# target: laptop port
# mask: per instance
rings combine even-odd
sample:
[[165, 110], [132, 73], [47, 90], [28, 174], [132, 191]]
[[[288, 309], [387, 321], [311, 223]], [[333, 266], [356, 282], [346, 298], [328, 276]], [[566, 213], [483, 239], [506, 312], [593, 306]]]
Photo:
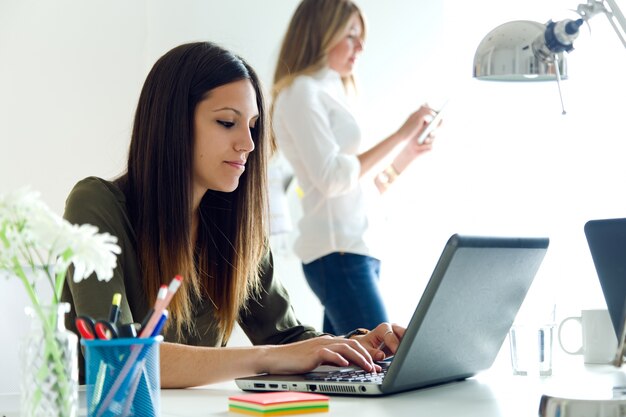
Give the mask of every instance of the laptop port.
[[282, 384], [281, 387], [283, 389], [288, 389], [288, 385], [286, 384]]
[[264, 383], [254, 383], [254, 388], [265, 388], [266, 386], [266, 384]]
[[307, 389], [312, 392], [318, 391], [317, 390], [317, 385], [313, 384], [307, 384]]
[[269, 384], [269, 388], [277, 389], [278, 388], [278, 384]]

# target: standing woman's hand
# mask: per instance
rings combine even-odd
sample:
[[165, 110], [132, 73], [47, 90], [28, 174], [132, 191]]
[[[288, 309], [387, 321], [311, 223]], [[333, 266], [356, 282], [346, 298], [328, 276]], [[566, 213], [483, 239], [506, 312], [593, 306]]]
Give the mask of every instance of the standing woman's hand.
[[410, 115], [403, 124], [396, 132], [396, 133], [402, 140], [415, 139], [419, 136], [419, 133], [425, 128], [428, 123], [437, 113], [425, 103], [417, 110]]
[[[396, 133], [397, 136], [407, 141], [404, 147], [387, 167], [374, 178], [374, 182], [380, 193], [385, 193], [389, 187], [404, 170], [419, 156], [431, 150], [435, 134], [436, 129], [430, 133], [423, 143], [418, 143], [418, 139], [423, 130], [427, 127], [428, 123], [436, 116], [436, 112], [427, 105], [422, 105], [419, 109], [411, 114]], [[439, 121], [437, 128], [441, 123]]]
[[[438, 128], [442, 125], [443, 120], [441, 119], [436, 122], [437, 124], [431, 131], [421, 144], [418, 141], [422, 132], [433, 119], [429, 116], [427, 122], [419, 132], [411, 138], [411, 139], [406, 145], [401, 154], [409, 154], [404, 157], [408, 160], [405, 166], [418, 156], [432, 149], [432, 144], [435, 139]], [[431, 109], [429, 110], [436, 115], [436, 113]]]

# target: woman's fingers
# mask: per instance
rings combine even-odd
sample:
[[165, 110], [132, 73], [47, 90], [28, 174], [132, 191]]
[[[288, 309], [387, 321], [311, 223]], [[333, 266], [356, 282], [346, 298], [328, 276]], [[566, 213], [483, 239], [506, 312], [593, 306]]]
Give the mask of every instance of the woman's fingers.
[[270, 347], [271, 353], [268, 362], [269, 372], [287, 374], [308, 372], [322, 364], [330, 364], [338, 366], [356, 365], [369, 372], [380, 371], [380, 367], [374, 363], [367, 349], [355, 340], [325, 336], [285, 345]]
[[415, 137], [428, 123], [436, 115], [435, 111], [426, 105], [422, 105], [419, 109], [415, 111], [408, 117], [404, 123], [400, 128], [398, 132], [400, 135], [406, 139]]
[[367, 371], [372, 372], [377, 370], [376, 366], [373, 362], [370, 355], [366, 351], [360, 352], [342, 341], [342, 342], [330, 345], [326, 345], [325, 348], [320, 351], [320, 358], [323, 363], [331, 364], [341, 366], [346, 366], [351, 363]]
[[[402, 338], [405, 332], [405, 328], [396, 324], [382, 323], [362, 338], [368, 338], [362, 342], [371, 346], [370, 354], [380, 361], [387, 355], [395, 354]], [[384, 356], [381, 359], [380, 356]]]
[[402, 339], [403, 338], [406, 331], [406, 328], [402, 326], [395, 323], [392, 323], [391, 325], [394, 333], [399, 339]]
[[349, 339], [345, 340], [339, 339], [340, 343], [337, 347], [337, 352], [341, 354], [352, 363], [368, 371], [376, 371], [381, 369], [377, 369], [372, 357], [366, 348], [356, 340]]
[[347, 366], [351, 363], [347, 359], [337, 352], [327, 348], [325, 348], [320, 351], [320, 357], [321, 363], [334, 365], [339, 366]]

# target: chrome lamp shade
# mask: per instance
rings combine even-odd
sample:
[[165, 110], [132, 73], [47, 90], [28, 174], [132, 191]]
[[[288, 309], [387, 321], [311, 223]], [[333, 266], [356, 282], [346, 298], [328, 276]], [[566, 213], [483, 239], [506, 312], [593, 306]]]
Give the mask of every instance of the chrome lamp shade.
[[567, 79], [567, 68], [566, 59], [563, 53], [551, 54], [546, 52], [542, 47], [546, 25], [532, 21], [521, 20], [508, 22], [499, 26], [488, 33], [479, 45], [474, 57], [473, 70], [473, 75], [476, 79], [499, 81], [552, 81], [557, 79], [555, 63], [559, 65], [560, 79]]

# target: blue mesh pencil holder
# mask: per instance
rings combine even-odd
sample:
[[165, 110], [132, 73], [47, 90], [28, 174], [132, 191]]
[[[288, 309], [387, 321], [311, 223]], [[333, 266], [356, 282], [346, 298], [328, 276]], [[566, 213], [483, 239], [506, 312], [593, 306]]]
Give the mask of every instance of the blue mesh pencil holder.
[[121, 338], [109, 340], [92, 340], [80, 339], [85, 350], [87, 405], [88, 417], [135, 416], [160, 416], [160, 385], [159, 346], [163, 339], [161, 335], [153, 338]]

